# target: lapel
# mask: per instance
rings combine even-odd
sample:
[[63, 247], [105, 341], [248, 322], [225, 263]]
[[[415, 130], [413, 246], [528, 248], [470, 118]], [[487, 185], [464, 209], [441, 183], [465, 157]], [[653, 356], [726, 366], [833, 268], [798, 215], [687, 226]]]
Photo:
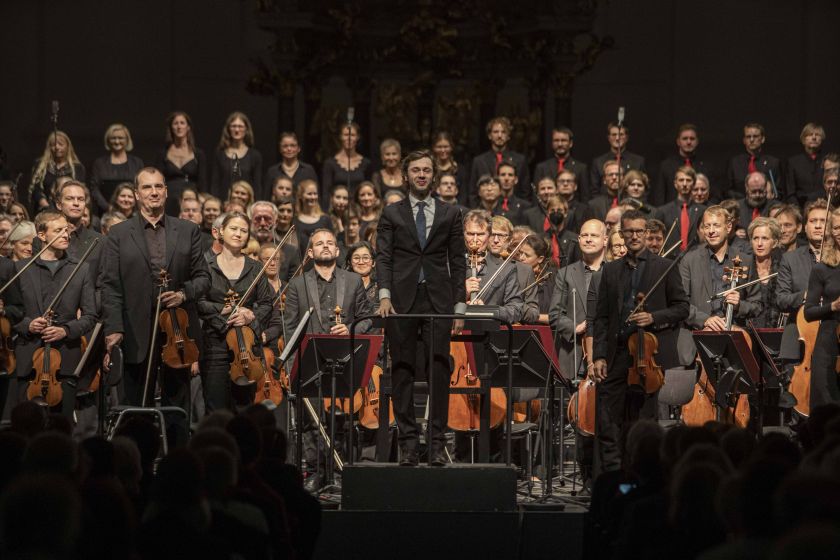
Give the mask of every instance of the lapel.
[[576, 291], [576, 296], [573, 301], [572, 304], [576, 306], [580, 303], [580, 308], [585, 314], [586, 308], [585, 302], [586, 300], [587, 294], [581, 293], [584, 286], [584, 265], [582, 261], [577, 261], [571, 265], [571, 281]]
[[704, 301], [712, 295], [712, 289], [711, 268], [708, 261], [709, 257], [708, 248], [703, 248], [698, 251], [698, 259], [700, 263], [701, 277], [701, 299]]
[[318, 327], [323, 328], [323, 323], [320, 313], [320, 306], [317, 288], [316, 275], [315, 269], [311, 269], [303, 275], [303, 279], [308, 296], [308, 304], [313, 307], [320, 326]]
[[434, 205], [434, 216], [433, 223], [428, 236], [427, 241], [428, 246], [429, 241], [434, 235], [437, 229], [440, 225], [443, 220], [443, 215], [446, 211], [446, 206], [448, 205], [441, 204], [435, 199], [429, 196], [429, 200], [431, 200]]
[[148, 248], [143, 233], [143, 226], [144, 222], [138, 211], [137, 219], [132, 219], [129, 226], [131, 229], [131, 236], [144, 258], [148, 268], [151, 272], [150, 256], [149, 258]]
[[166, 222], [165, 229], [167, 230], [165, 233], [166, 240], [165, 261], [164, 259], [166, 269], [170, 270], [175, 249], [178, 237], [178, 229], [177, 221], [170, 216], [164, 218]]
[[418, 247], [422, 249], [419, 238], [417, 234], [414, 217], [413, 216], [410, 202], [408, 196], [398, 203], [398, 210], [405, 221], [406, 226]]

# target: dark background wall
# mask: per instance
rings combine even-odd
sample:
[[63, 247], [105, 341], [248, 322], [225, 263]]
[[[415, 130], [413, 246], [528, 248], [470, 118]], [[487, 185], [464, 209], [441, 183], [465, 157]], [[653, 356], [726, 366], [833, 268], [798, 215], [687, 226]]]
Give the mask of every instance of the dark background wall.
[[[180, 0], [112, 1], [3, 0], [0, 4], [0, 51], [4, 79], [0, 94], [0, 144], [8, 156], [8, 169], [26, 172], [42, 150], [49, 127], [50, 99], [60, 99], [59, 127], [69, 133], [85, 165], [103, 152], [102, 135], [109, 122], [123, 121], [133, 133], [137, 155], [150, 162], [163, 141], [163, 117], [174, 108], [191, 113], [199, 145], [209, 150], [216, 146], [225, 116], [234, 109], [244, 110], [253, 120], [258, 146], [268, 162], [275, 162], [274, 138], [277, 132], [277, 105], [273, 98], [248, 95], [244, 86], [253, 69], [250, 61], [270, 47], [274, 38], [257, 28], [254, 0]], [[584, 160], [605, 151], [604, 124], [615, 117], [617, 106], [625, 105], [631, 132], [631, 149], [648, 157], [650, 170], [672, 149], [675, 125], [688, 120], [700, 126], [702, 151], [723, 165], [727, 157], [740, 149], [741, 124], [755, 120], [765, 124], [768, 136], [767, 151], [784, 157], [799, 151], [798, 131], [810, 119], [826, 125], [830, 147], [839, 147], [840, 113], [835, 106], [840, 94], [838, 71], [840, 2], [829, 0], [707, 0], [699, 3], [661, 0], [616, 0], [602, 2], [595, 32], [615, 37], [615, 47], [602, 54], [591, 71], [576, 80], [572, 104], [572, 126], [576, 133], [576, 155]], [[300, 127], [305, 126], [305, 115], [299, 115]]]

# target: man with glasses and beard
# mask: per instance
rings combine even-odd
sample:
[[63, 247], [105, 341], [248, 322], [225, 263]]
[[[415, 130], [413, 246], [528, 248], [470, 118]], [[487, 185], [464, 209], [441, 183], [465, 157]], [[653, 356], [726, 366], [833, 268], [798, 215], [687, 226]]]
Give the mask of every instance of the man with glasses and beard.
[[[635, 388], [629, 388], [627, 378], [632, 359], [628, 346], [628, 340], [640, 327], [656, 336], [659, 344], [657, 362], [664, 370], [679, 365], [676, 348], [679, 323], [688, 317], [689, 305], [678, 271], [674, 268], [669, 269], [671, 261], [650, 253], [645, 247], [646, 215], [633, 209], [624, 213], [621, 219], [621, 233], [627, 246], [627, 255], [603, 265], [593, 326], [593, 361], [591, 375], [598, 384], [596, 402], [595, 474], [621, 469], [620, 435], [634, 421], [640, 419], [657, 419], [657, 393], [648, 394]], [[638, 293], [648, 296], [644, 310], [636, 311]], [[655, 290], [650, 290], [663, 274], [665, 278]]]
[[739, 226], [746, 230], [754, 219], [758, 217], [766, 217], [770, 209], [767, 188], [768, 186], [766, 176], [761, 172], [753, 172], [748, 175], [745, 181], [745, 198], [739, 201], [739, 215], [740, 217]]
[[[269, 201], [257, 201], [250, 206], [249, 215], [251, 222], [251, 235], [262, 245], [268, 243], [278, 243], [283, 238], [278, 229], [278, 219], [280, 215], [280, 209]], [[301, 262], [300, 255], [296, 243], [297, 237], [293, 235], [281, 250], [283, 255], [278, 276], [283, 283], [287, 282], [297, 269]], [[287, 204], [282, 200], [284, 215], [293, 216], [290, 199]], [[287, 226], [284, 231], [289, 231]]]

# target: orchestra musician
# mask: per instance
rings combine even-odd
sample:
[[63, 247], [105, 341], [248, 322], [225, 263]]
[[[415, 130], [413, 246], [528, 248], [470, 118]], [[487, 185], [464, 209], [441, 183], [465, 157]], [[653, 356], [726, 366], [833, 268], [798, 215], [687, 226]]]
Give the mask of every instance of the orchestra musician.
[[[146, 167], [136, 175], [134, 188], [138, 211], [129, 219], [111, 228], [102, 253], [102, 268], [101, 272], [103, 321], [106, 344], [105, 369], [110, 369], [110, 353], [116, 345], [121, 344], [124, 362], [123, 386], [125, 403], [134, 406], [148, 406], [150, 402], [143, 402], [144, 388], [161, 269], [165, 269], [170, 277], [169, 286], [160, 295], [161, 309], [184, 306], [190, 317], [189, 337], [196, 338], [199, 324], [195, 303], [209, 289], [210, 281], [207, 263], [202, 254], [201, 234], [197, 225], [165, 214], [164, 210], [167, 197], [167, 187], [162, 173], [153, 167]], [[189, 371], [173, 369], [161, 363], [161, 398], [164, 405], [178, 406], [188, 411], [189, 373], [198, 374], [198, 366], [196, 362]], [[159, 335], [151, 355], [154, 360], [159, 361], [164, 337]], [[152, 395], [156, 376], [154, 366], [148, 384]], [[185, 428], [178, 433], [185, 437]]]
[[[627, 246], [626, 255], [603, 266], [593, 326], [593, 354], [592, 375], [598, 384], [596, 402], [595, 469], [597, 473], [617, 470], [621, 467], [620, 435], [638, 418], [655, 419], [657, 414], [657, 394], [628, 390], [628, 370], [633, 360], [628, 347], [628, 340], [640, 326], [657, 337], [659, 351], [655, 361], [664, 369], [679, 365], [675, 350], [679, 324], [688, 317], [689, 305], [679, 274], [674, 268], [668, 269], [671, 261], [650, 253], [645, 247], [646, 215], [638, 211], [632, 210], [624, 213], [621, 220], [621, 232]], [[640, 292], [647, 296], [645, 309], [631, 313], [637, 306], [637, 297]], [[664, 278], [656, 290], [649, 291], [664, 274]]]
[[[506, 258], [511, 247], [516, 245], [513, 241], [516, 229], [505, 216], [493, 216], [492, 220], [490, 237], [487, 246], [487, 251], [500, 262]], [[523, 302], [523, 309], [520, 321], [527, 324], [538, 323], [540, 313], [536, 290], [530, 290], [522, 294]], [[535, 282], [535, 276], [531, 267], [515, 259], [513, 261], [516, 267], [518, 283], [521, 289], [531, 285]], [[534, 233], [529, 228], [528, 233]]]
[[690, 304], [690, 313], [686, 320], [687, 326], [691, 329], [706, 329], [720, 331], [725, 329], [726, 306], [730, 304], [734, 305], [734, 321], [741, 326], [745, 325], [746, 320], [757, 316], [761, 313], [760, 288], [754, 284], [746, 288], [729, 292], [723, 297], [712, 297], [729, 288], [729, 283], [724, 281], [724, 268], [732, 266], [732, 261], [736, 256], [740, 256], [742, 265], [748, 269], [752, 267], [752, 258], [748, 255], [737, 252], [730, 247], [729, 237], [733, 224], [729, 213], [720, 206], [713, 206], [706, 209], [702, 216], [702, 224], [706, 245], [690, 251], [678, 265], [684, 288]]
[[208, 250], [205, 255], [210, 274], [210, 286], [206, 293], [198, 298], [197, 307], [203, 326], [201, 372], [204, 397], [208, 413], [221, 409], [242, 410], [254, 401], [255, 384], [240, 385], [231, 381], [229, 373], [231, 359], [226, 338], [230, 328], [249, 326], [258, 340], [269, 321], [272, 310], [273, 294], [265, 274], [261, 277], [246, 301], [241, 302], [236, 314], [230, 315], [233, 310], [226, 300], [230, 289], [242, 298], [260, 271], [263, 263], [247, 257], [241, 252], [250, 239], [250, 221], [247, 216], [238, 212], [230, 212], [223, 217], [220, 233], [222, 251], [217, 255]]
[[837, 333], [840, 308], [840, 209], [835, 209], [830, 216], [830, 233], [822, 248], [819, 262], [813, 265], [808, 284], [804, 306], [804, 316], [807, 321], [821, 321], [812, 355], [810, 403], [811, 409], [830, 403], [840, 403], [840, 377], [836, 370], [836, 364], [839, 353]]
[[[414, 151], [403, 159], [403, 174], [409, 189], [409, 197], [384, 208], [378, 223], [376, 264], [380, 299], [379, 314], [384, 317], [397, 313], [435, 313], [448, 314], [465, 310], [465, 249], [461, 214], [456, 207], [435, 200], [429, 196], [437, 176], [436, 165], [429, 151]], [[436, 320], [433, 341], [429, 322], [416, 320], [387, 321], [386, 336], [391, 354], [394, 410], [398, 426], [402, 465], [413, 466], [418, 464], [419, 426], [414, 415], [413, 382], [415, 377], [418, 340], [422, 340], [427, 356], [430, 344], [434, 347], [433, 375], [434, 403], [429, 416], [432, 437], [431, 450], [432, 463], [442, 467], [447, 461], [444, 448], [448, 409], [450, 331], [461, 332], [463, 320]]]
[[[62, 395], [60, 411], [65, 417], [72, 418], [76, 405], [76, 380], [72, 378], [73, 370], [82, 357], [81, 336], [92, 329], [97, 319], [93, 279], [86, 262], [79, 264], [79, 259], [68, 254], [70, 239], [67, 220], [60, 212], [46, 208], [35, 217], [35, 224], [38, 236], [42, 243], [47, 244], [57, 238], [17, 280], [23, 303], [23, 318], [13, 326], [18, 335], [15, 351], [17, 362], [18, 394], [19, 403], [27, 399], [28, 382], [38, 373], [33, 371], [33, 353], [45, 343], [49, 343], [60, 353], [61, 365], [55, 378], [61, 383]], [[81, 267], [67, 287], [52, 310], [54, 314], [50, 321], [44, 316], [44, 312], [77, 265]], [[17, 264], [19, 271], [26, 262], [22, 261]]]
[[[0, 297], [0, 317], [7, 319], [10, 330], [8, 339], [3, 343], [4, 351], [4, 357], [12, 356], [15, 349], [8, 344], [12, 334], [11, 328], [23, 318], [23, 310], [20, 291], [18, 282], [13, 282]], [[2, 417], [7, 400], [11, 379], [17, 371], [7, 371], [9, 363], [7, 358], [6, 363], [0, 364], [0, 417]], [[16, 271], [15, 263], [10, 259], [4, 256], [0, 256], [0, 285], [5, 285], [14, 275]]]
[[827, 203], [826, 199], [819, 199], [806, 203], [804, 211], [805, 224], [804, 229], [808, 244], [783, 254], [779, 264], [776, 302], [780, 312], [787, 315], [788, 319], [784, 327], [780, 348], [780, 358], [790, 364], [799, 362], [801, 358], [798, 329], [796, 323], [796, 315], [804, 302], [811, 270], [819, 259], [826, 221]]

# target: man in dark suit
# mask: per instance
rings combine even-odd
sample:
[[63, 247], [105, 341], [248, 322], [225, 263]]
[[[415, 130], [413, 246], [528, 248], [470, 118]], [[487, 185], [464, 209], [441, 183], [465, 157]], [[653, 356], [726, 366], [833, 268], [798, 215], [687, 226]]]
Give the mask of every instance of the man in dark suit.
[[589, 205], [596, 219], [604, 220], [609, 210], [619, 205], [620, 179], [621, 174], [619, 163], [614, 160], [606, 160], [603, 164], [602, 174], [601, 179], [603, 183], [603, 193], [596, 196], [589, 201]]
[[498, 202], [494, 215], [501, 215], [507, 218], [515, 225], [522, 225], [524, 222], [524, 213], [531, 205], [528, 201], [516, 195], [515, 193], [518, 182], [517, 170], [515, 165], [510, 161], [503, 161], [498, 167], [498, 178], [501, 191], [501, 196]]
[[787, 169], [786, 182], [788, 193], [788, 201], [794, 202], [802, 206], [809, 200], [814, 200], [824, 195], [820, 187], [822, 180], [822, 145], [825, 139], [825, 129], [817, 123], [809, 122], [804, 126], [800, 135], [803, 151], [787, 159]]
[[607, 127], [607, 139], [610, 147], [609, 151], [593, 159], [590, 165], [590, 174], [591, 196], [604, 192], [604, 165], [608, 160], [616, 161], [619, 165], [619, 185], [621, 177], [632, 169], [645, 172], [645, 159], [641, 156], [625, 150], [629, 139], [629, 127], [624, 125], [620, 126], [616, 123], [609, 123]]
[[777, 200], [786, 200], [787, 196], [780, 160], [774, 156], [763, 153], [763, 145], [766, 141], [764, 127], [759, 123], [747, 123], [743, 129], [743, 143], [746, 151], [733, 157], [729, 160], [727, 172], [727, 186], [729, 190], [724, 197], [742, 198], [742, 187], [748, 174], [757, 171], [763, 172], [773, 185]]
[[[674, 199], [676, 194], [672, 188], [677, 170], [681, 167], [685, 166], [693, 168], [697, 173], [701, 173], [708, 177], [713, 185], [717, 185], [716, 181], [710, 180], [715, 176], [711, 165], [697, 154], [697, 148], [699, 144], [699, 137], [696, 126], [687, 122], [678, 128], [676, 139], [678, 152], [667, 157], [661, 162], [655, 186], [652, 189], [648, 199], [652, 205], [660, 206]], [[721, 192], [714, 192], [710, 194], [715, 201], [721, 200]]]
[[739, 227], [747, 230], [752, 220], [758, 217], [767, 217], [770, 209], [770, 201], [767, 195], [767, 179], [763, 173], [758, 171], [749, 174], [745, 181], [745, 198], [739, 200]]
[[739, 255], [742, 265], [747, 272], [752, 264], [752, 257], [737, 252], [731, 248], [728, 238], [733, 225], [729, 215], [721, 206], [711, 206], [704, 211], [702, 221], [706, 245], [689, 252], [678, 265], [684, 288], [690, 302], [690, 309], [686, 322], [689, 329], [695, 330], [706, 329], [719, 331], [725, 329], [725, 316], [728, 303], [734, 306], [734, 322], [745, 327], [746, 320], [756, 316], [761, 312], [760, 290], [757, 284], [743, 289], [730, 292], [724, 297], [711, 297], [729, 288], [729, 283], [723, 280], [724, 268], [733, 267], [733, 259]]
[[[124, 364], [123, 385], [126, 405], [141, 406], [152, 404], [149, 398], [143, 403], [145, 379], [161, 269], [166, 270], [171, 279], [160, 295], [161, 309], [184, 306], [190, 317], [190, 337], [195, 338], [199, 325], [195, 303], [210, 287], [209, 269], [201, 251], [201, 234], [196, 224], [164, 214], [167, 189], [163, 175], [157, 169], [148, 167], [140, 171], [135, 178], [135, 196], [137, 200], [137, 211], [131, 219], [116, 225], [110, 230], [103, 253], [101, 274], [103, 315], [106, 346], [105, 365], [109, 368], [111, 350], [118, 344], [122, 345]], [[162, 403], [189, 410], [188, 401], [189, 375], [198, 373], [197, 364], [187, 369], [172, 369], [160, 363]], [[158, 335], [151, 356], [156, 362], [160, 359], [163, 336]], [[154, 366], [148, 383], [150, 395], [154, 395], [156, 373]]]
[[826, 201], [822, 198], [806, 204], [804, 214], [804, 230], [808, 243], [792, 251], [785, 252], [782, 256], [778, 270], [776, 302], [780, 312], [789, 314], [782, 337], [779, 357], [790, 363], [799, 363], [801, 359], [798, 328], [796, 322], [797, 314], [804, 301], [811, 270], [816, 262], [821, 249], [826, 221]]
[[[632, 210], [624, 213], [621, 220], [621, 232], [627, 247], [627, 253], [624, 257], [606, 264], [602, 269], [593, 329], [594, 334], [592, 375], [598, 384], [596, 400], [596, 427], [595, 456], [597, 473], [618, 470], [621, 465], [620, 434], [637, 418], [657, 419], [657, 393], [647, 394], [642, 390], [628, 389], [628, 369], [632, 363], [627, 340], [641, 327], [657, 336], [659, 347], [657, 362], [665, 369], [679, 365], [675, 350], [679, 324], [688, 316], [689, 306], [679, 275], [675, 269], [668, 270], [671, 262], [647, 251], [645, 247], [646, 216], [639, 211]], [[644, 310], [633, 313], [637, 306], [636, 297], [640, 291], [648, 296]], [[655, 290], [650, 290], [663, 274], [665, 279]]]
[[683, 241], [677, 251], [685, 251], [696, 238], [696, 230], [706, 206], [693, 201], [691, 194], [696, 178], [696, 173], [692, 167], [683, 166], [676, 173], [674, 180], [673, 187], [677, 195], [674, 200], [658, 208], [662, 221], [668, 230], [675, 224], [671, 234], [665, 241], [666, 251], [678, 240]]
[[[34, 379], [38, 372], [33, 372], [33, 353], [47, 342], [60, 353], [62, 364], [55, 378], [61, 383], [62, 398], [60, 402], [61, 413], [70, 419], [76, 407], [76, 379], [72, 378], [73, 370], [81, 358], [81, 336], [92, 329], [97, 319], [93, 278], [88, 269], [88, 263], [79, 264], [79, 260], [66, 254], [70, 243], [68, 223], [61, 213], [50, 209], [40, 212], [35, 219], [36, 231], [43, 244], [53, 243], [17, 280], [23, 303], [23, 318], [13, 326], [18, 335], [15, 353], [17, 360], [18, 398], [20, 402], [27, 400], [28, 382]], [[69, 278], [77, 266], [81, 267], [52, 309], [47, 308], [60, 288]], [[17, 266], [20, 271], [25, 262], [21, 261]]]
[[[414, 151], [403, 160], [403, 177], [409, 188], [409, 197], [385, 208], [378, 223], [376, 267], [380, 292], [379, 314], [384, 317], [398, 313], [431, 313], [450, 314], [465, 309], [465, 273], [463, 227], [459, 212], [455, 207], [434, 200], [430, 195], [436, 176], [436, 168], [432, 155], [426, 151]], [[450, 330], [460, 331], [464, 321], [437, 320], [433, 339], [427, 321], [397, 320], [387, 321], [386, 330], [393, 365], [392, 378], [394, 410], [398, 426], [402, 465], [418, 465], [419, 426], [414, 415], [413, 389], [418, 340], [422, 340], [426, 356], [430, 345], [434, 346], [434, 404], [429, 416], [432, 429], [431, 455], [434, 465], [446, 464], [444, 449], [448, 410], [449, 360]]]
[[561, 172], [565, 170], [571, 171], [575, 176], [581, 199], [586, 200], [590, 199], [589, 177], [586, 164], [572, 157], [570, 152], [574, 144], [572, 130], [566, 127], [557, 127], [552, 130], [552, 145], [553, 157], [541, 162], [535, 167], [534, 180], [539, 181], [544, 178], [556, 179]]
[[477, 206], [478, 191], [477, 184], [480, 177], [484, 175], [496, 176], [498, 172], [498, 166], [504, 161], [511, 161], [516, 167], [518, 175], [518, 187], [516, 193], [521, 199], [529, 200], [531, 196], [530, 191], [530, 179], [525, 156], [508, 148], [512, 127], [510, 120], [506, 117], [495, 117], [489, 121], [486, 127], [486, 132], [491, 144], [491, 149], [475, 157], [472, 162], [469, 183], [469, 204], [472, 208]]

